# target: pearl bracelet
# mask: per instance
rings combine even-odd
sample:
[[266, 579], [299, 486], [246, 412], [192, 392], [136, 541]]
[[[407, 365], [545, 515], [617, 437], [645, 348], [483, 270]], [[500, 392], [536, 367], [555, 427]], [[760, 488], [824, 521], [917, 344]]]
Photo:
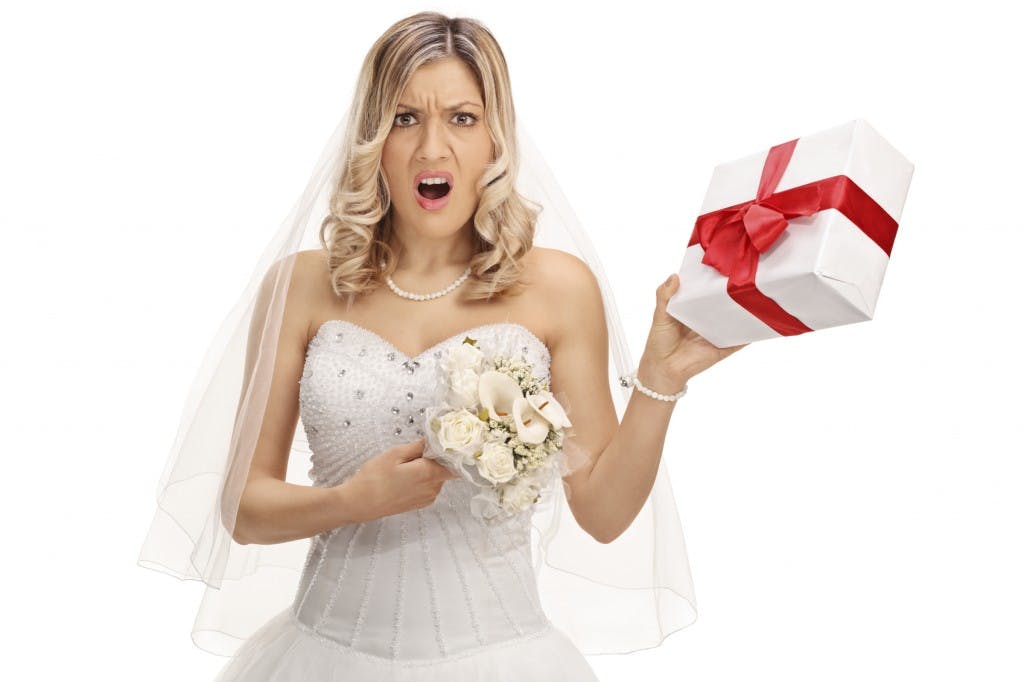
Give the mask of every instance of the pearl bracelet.
[[633, 387], [648, 396], [659, 400], [668, 401], [676, 401], [685, 395], [689, 386], [685, 384], [681, 391], [675, 394], [667, 395], [652, 390], [642, 385], [636, 373], [636, 372], [620, 377], [620, 382], [623, 387]]

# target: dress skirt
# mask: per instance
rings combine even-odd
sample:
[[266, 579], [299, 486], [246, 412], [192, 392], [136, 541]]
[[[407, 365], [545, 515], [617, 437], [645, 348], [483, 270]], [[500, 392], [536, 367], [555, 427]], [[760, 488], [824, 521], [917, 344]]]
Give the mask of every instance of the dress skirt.
[[350, 648], [338, 642], [317, 636], [296, 619], [290, 607], [274, 616], [241, 645], [217, 676], [215, 682], [598, 682], [598, 678], [581, 652], [565, 634], [549, 622], [546, 627], [521, 636], [459, 652], [443, 658], [423, 659], [389, 659]]

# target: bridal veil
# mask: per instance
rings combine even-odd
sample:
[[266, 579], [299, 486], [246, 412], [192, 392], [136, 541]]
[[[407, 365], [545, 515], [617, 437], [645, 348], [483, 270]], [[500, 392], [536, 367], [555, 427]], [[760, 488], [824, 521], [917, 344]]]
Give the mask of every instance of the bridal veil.
[[[205, 584], [191, 633], [196, 646], [218, 655], [231, 655], [259, 626], [291, 603], [306, 555], [309, 538], [271, 545], [239, 544], [231, 536], [266, 404], [295, 252], [322, 247], [318, 235], [333, 190], [343, 179], [356, 124], [352, 106], [329, 138], [305, 188], [253, 268], [250, 280], [215, 334], [188, 393], [177, 433], [156, 490], [156, 510], [137, 561], [141, 566]], [[696, 620], [696, 603], [682, 529], [666, 467], [661, 461], [651, 494], [628, 530], [610, 544], [599, 543], [581, 529], [572, 516], [562, 486], [555, 486], [556, 500], [534, 512], [531, 549], [544, 611], [584, 654], [626, 653], [659, 645], [666, 636]], [[634, 370], [609, 281], [594, 248], [533, 141], [517, 121], [514, 139], [518, 164], [515, 181], [517, 192], [540, 208], [533, 244], [573, 253], [588, 264], [600, 284], [609, 339], [608, 376], [620, 422], [631, 390], [619, 380]], [[310, 450], [300, 423], [291, 445], [287, 482], [307, 485]]]

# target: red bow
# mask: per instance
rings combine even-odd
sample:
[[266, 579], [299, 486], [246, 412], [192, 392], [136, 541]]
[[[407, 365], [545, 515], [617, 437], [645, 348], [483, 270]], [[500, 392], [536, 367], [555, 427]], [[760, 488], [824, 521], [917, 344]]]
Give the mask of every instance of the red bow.
[[704, 251], [702, 263], [713, 267], [728, 278], [726, 289], [731, 298], [781, 335], [794, 335], [813, 330], [786, 311], [775, 301], [758, 290], [755, 285], [756, 273], [760, 254], [768, 250], [789, 226], [789, 218], [811, 215], [827, 208], [839, 209], [889, 255], [898, 224], [869, 196], [846, 176], [839, 175], [776, 193], [776, 189], [790, 160], [798, 139], [771, 147], [764, 165], [756, 197], [749, 201], [705, 214], [698, 217], [688, 246], [700, 243]]

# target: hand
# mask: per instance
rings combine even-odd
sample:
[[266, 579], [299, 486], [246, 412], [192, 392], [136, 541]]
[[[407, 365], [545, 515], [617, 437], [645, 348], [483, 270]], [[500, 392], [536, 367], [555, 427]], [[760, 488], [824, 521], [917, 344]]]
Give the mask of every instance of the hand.
[[657, 298], [652, 325], [644, 352], [638, 368], [641, 383], [651, 389], [664, 393], [679, 392], [689, 379], [750, 343], [720, 349], [666, 312], [667, 304], [679, 287], [678, 275], [674, 274], [656, 290]]
[[397, 445], [367, 460], [344, 485], [348, 485], [361, 506], [360, 512], [366, 521], [431, 505], [442, 488], [443, 481], [461, 477], [434, 460], [423, 457], [424, 438]]

